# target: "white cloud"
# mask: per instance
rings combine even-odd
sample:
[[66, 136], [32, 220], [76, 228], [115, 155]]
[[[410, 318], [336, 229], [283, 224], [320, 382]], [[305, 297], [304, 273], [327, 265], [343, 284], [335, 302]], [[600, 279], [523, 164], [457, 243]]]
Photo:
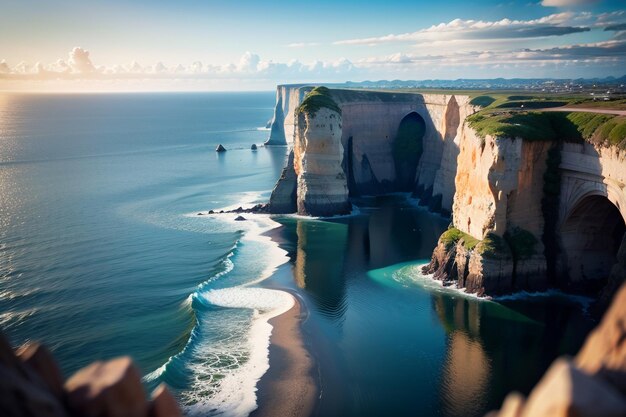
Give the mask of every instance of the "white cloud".
[[11, 70], [6, 61], [5, 60], [1, 60], [3, 61], [0, 61], [0, 73], [6, 74], [10, 72]]
[[562, 7], [581, 6], [585, 6], [593, 4], [598, 2], [600, 0], [542, 0], [540, 5], [547, 7]]
[[251, 53], [252, 52], [247, 51], [240, 59], [239, 63], [236, 68], [242, 72], [256, 72], [258, 66], [260, 61], [259, 55]]
[[453, 52], [438, 54], [423, 55], [417, 54], [394, 54], [381, 57], [371, 57], [357, 61], [355, 65], [363, 67], [412, 67], [458, 65], [479, 65], [483, 64], [496, 65], [508, 64], [537, 65], [553, 62], [567, 63], [588, 62], [618, 62], [626, 67], [626, 41], [611, 40], [601, 42], [571, 45], [559, 47], [540, 49], [521, 49], [510, 51], [487, 51]]
[[295, 43], [291, 43], [286, 45], [287, 47], [292, 48], [302, 48], [309, 47], [318, 46], [321, 44], [317, 42], [297, 42]]
[[72, 51], [70, 51], [69, 56], [69, 65], [74, 72], [81, 73], [91, 73], [96, 71], [96, 69], [92, 63], [89, 57], [89, 52], [79, 47], [74, 47]]
[[576, 17], [582, 15], [571, 12], [564, 12], [549, 15], [538, 19], [530, 20], [513, 20], [506, 18], [496, 21], [483, 21], [455, 19], [447, 23], [443, 23], [413, 32], [398, 34], [389, 34], [384, 36], [343, 40], [333, 42], [337, 45], [376, 45], [384, 43], [466, 40], [519, 39], [526, 39], [559, 36], [591, 30], [586, 27], [573, 26], [564, 24], [573, 22]]
[[[364, 79], [404, 78], [408, 79], [456, 77], [466, 77], [470, 72], [479, 76], [514, 76], [512, 70], [516, 75], [537, 76], [531, 69], [542, 68], [546, 71], [554, 70], [555, 66], [567, 66], [571, 68], [594, 68], [593, 65], [604, 65], [604, 71], [614, 71], [616, 76], [626, 68], [626, 38], [613, 39], [607, 41], [552, 47], [528, 48], [511, 41], [508, 49], [480, 48], [471, 49], [457, 48], [413, 48], [411, 52], [402, 51], [384, 56], [372, 56], [353, 61], [346, 58], [329, 61], [316, 60], [308, 63], [297, 60], [282, 62], [264, 60], [256, 53], [246, 52], [234, 63], [218, 64], [204, 64], [200, 62], [169, 64], [161, 62], [145, 66], [134, 61], [127, 65], [97, 66], [92, 62], [88, 51], [78, 48], [72, 49], [69, 62], [59, 59], [49, 64], [37, 63], [33, 66], [23, 61], [13, 66], [4, 61], [0, 61], [0, 89], [6, 80], [54, 80], [69, 83], [84, 80], [120, 84], [145, 83], [179, 85], [187, 85], [191, 88], [198, 83], [210, 84], [217, 88], [233, 85], [242, 88], [247, 85], [268, 85], [293, 82], [329, 82]], [[451, 26], [466, 27], [466, 21], [452, 21]], [[483, 73], [483, 68], [493, 72]]]
[[109, 67], [96, 67], [89, 58], [89, 52], [81, 48], [74, 48], [70, 53], [70, 58], [68, 63], [60, 59], [49, 65], [37, 63], [33, 66], [25, 62], [21, 62], [13, 67], [4, 61], [0, 65], [0, 78], [25, 79], [65, 79], [69, 80], [82, 79], [155, 79], [219, 79], [230, 78], [237, 79], [270, 78], [297, 80], [313, 76], [331, 76], [338, 75], [349, 76], [357, 69], [350, 61], [344, 58], [332, 62], [314, 61], [310, 63], [305, 63], [295, 60], [285, 63], [262, 60], [258, 54], [247, 52], [242, 55], [238, 62], [221, 65], [204, 65], [201, 61], [196, 61], [188, 65], [179, 64], [170, 66], [158, 61], [155, 65], [144, 66], [135, 61], [127, 65], [116, 65]]

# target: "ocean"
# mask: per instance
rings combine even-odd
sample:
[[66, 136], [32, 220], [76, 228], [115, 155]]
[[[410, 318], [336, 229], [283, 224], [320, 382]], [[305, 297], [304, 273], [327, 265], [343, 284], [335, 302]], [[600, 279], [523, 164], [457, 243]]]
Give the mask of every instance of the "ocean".
[[[360, 199], [353, 215], [335, 219], [307, 219], [296, 216], [246, 216], [250, 220], [236, 223], [233, 215], [209, 216], [197, 213], [266, 202], [285, 161], [285, 147], [249, 149], [267, 139], [266, 123], [273, 113], [274, 92], [247, 93], [0, 95], [0, 326], [14, 344], [39, 339], [52, 349], [66, 376], [95, 360], [131, 355], [142, 371], [147, 389], [165, 381], [173, 389], [188, 415], [244, 416], [256, 408], [256, 384], [268, 368], [269, 319], [289, 309], [294, 299], [282, 288], [298, 294], [308, 315], [302, 330], [319, 372], [320, 397], [314, 414], [321, 416], [362, 416], [371, 415], [478, 416], [499, 404], [510, 389], [527, 392], [557, 355], [575, 353], [594, 324], [585, 311], [590, 300], [553, 293], [546, 295], [521, 294], [493, 301], [481, 300], [441, 286], [420, 272], [449, 220], [427, 212], [406, 194]], [[229, 150], [219, 155], [214, 150], [220, 142]]]

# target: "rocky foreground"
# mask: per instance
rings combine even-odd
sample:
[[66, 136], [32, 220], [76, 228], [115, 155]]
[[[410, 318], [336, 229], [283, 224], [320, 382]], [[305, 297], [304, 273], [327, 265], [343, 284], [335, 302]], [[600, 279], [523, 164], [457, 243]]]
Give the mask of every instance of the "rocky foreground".
[[6, 417], [68, 417], [72, 416], [91, 417], [181, 417], [182, 415], [175, 399], [165, 385], [158, 386], [149, 399], [146, 397], [140, 373], [129, 357], [122, 357], [104, 362], [95, 362], [77, 372], [65, 381], [54, 358], [45, 346], [38, 343], [28, 343], [14, 351], [0, 332], [0, 415]]

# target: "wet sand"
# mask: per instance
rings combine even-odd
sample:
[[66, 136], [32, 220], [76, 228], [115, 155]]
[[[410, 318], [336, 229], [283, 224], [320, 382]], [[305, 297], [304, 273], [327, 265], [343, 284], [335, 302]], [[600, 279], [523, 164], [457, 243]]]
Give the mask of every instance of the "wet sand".
[[318, 388], [315, 376], [314, 361], [305, 346], [301, 328], [301, 323], [305, 315], [299, 297], [294, 297], [296, 302], [292, 308], [287, 312], [270, 320], [273, 327], [269, 352], [269, 358], [270, 368], [257, 384], [257, 396], [258, 408], [249, 416], [254, 417], [307, 417], [312, 414], [318, 394]]

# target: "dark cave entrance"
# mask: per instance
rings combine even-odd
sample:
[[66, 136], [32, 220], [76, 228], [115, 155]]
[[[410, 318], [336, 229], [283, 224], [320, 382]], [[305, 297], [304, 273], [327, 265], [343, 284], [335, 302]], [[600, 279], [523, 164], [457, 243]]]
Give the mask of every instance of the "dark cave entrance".
[[617, 260], [617, 254], [626, 232], [626, 226], [623, 218], [616, 206], [603, 196], [594, 195], [584, 198], [577, 204], [561, 227], [561, 238], [563, 275], [566, 280], [565, 285], [573, 290], [594, 293], [598, 292], [606, 283], [612, 268]]
[[418, 164], [423, 151], [423, 140], [426, 129], [426, 122], [418, 113], [412, 112], [403, 118], [399, 124], [398, 131], [392, 145], [393, 155], [397, 182], [397, 186], [400, 191], [413, 191], [415, 182]]

